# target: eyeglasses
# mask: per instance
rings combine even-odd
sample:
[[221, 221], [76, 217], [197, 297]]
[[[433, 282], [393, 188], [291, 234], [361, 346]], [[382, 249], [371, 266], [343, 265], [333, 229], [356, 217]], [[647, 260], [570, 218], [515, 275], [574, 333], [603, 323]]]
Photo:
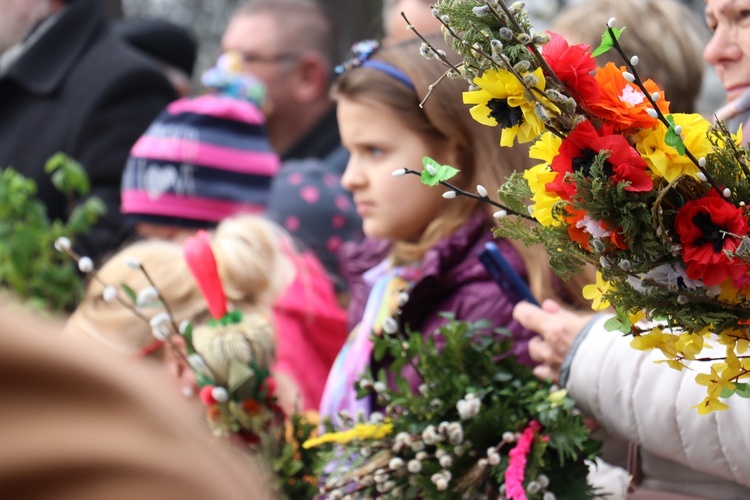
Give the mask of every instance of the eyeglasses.
[[264, 63], [277, 63], [287, 61], [293, 61], [299, 58], [299, 54], [289, 53], [282, 53], [274, 55], [265, 55], [244, 51], [239, 51], [243, 63], [247, 64]]

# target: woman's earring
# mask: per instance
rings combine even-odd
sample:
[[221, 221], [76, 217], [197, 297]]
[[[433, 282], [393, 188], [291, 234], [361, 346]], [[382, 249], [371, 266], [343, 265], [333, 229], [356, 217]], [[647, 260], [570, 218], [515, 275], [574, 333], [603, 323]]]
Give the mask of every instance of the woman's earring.
[[195, 391], [193, 387], [189, 385], [187, 385], [182, 387], [181, 391], [184, 397], [187, 398], [191, 398], [195, 395]]

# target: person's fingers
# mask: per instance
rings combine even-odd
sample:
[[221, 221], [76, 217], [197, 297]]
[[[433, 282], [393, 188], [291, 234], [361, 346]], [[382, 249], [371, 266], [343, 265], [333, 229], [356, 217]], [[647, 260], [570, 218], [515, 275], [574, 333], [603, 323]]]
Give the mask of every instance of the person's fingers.
[[562, 310], [562, 306], [557, 302], [551, 299], [547, 299], [543, 301], [541, 308], [546, 312], [551, 313], [557, 313]]
[[528, 347], [529, 354], [532, 360], [543, 363], [547, 361], [551, 355], [551, 351], [549, 345], [540, 337], [534, 337], [529, 340]]
[[550, 315], [544, 311], [539, 307], [524, 301], [515, 305], [513, 312], [513, 318], [519, 322], [524, 327], [535, 332], [540, 333], [543, 328], [550, 322]]
[[559, 378], [559, 372], [553, 369], [547, 365], [539, 365], [533, 369], [534, 375], [541, 379], [545, 380], [549, 380], [553, 382], [557, 382]]

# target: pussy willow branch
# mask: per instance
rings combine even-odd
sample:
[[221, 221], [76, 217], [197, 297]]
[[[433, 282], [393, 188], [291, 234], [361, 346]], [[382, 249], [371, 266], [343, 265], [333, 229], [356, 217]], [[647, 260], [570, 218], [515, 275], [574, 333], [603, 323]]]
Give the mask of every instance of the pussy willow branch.
[[168, 315], [169, 315], [170, 321], [175, 333], [179, 333], [179, 327], [174, 319], [174, 315], [169, 304], [167, 300], [165, 300], [160, 291], [156, 286], [153, 280], [150, 275], [142, 264], [143, 263], [139, 263], [139, 268], [146, 278], [149, 283], [158, 293], [161, 300], [163, 306]]
[[[503, 54], [500, 57], [506, 70], [512, 73], [522, 86], [527, 90], [534, 101], [542, 106], [552, 115], [558, 119], [564, 118], [551, 107], [537, 97], [539, 95], [546, 98], [543, 91], [535, 87], [527, 85], [526, 81], [515, 69], [505, 57]], [[492, 63], [497, 64], [494, 58], [485, 52], [479, 47], [469, 47], [474, 51]], [[470, 21], [470, 26], [486, 39], [485, 40], [488, 44], [492, 42], [489, 37], [477, 27], [473, 21]], [[561, 135], [557, 130], [550, 127], [551, 132], [564, 140], [565, 136]], [[449, 26], [440, 20], [443, 25], [450, 30]], [[464, 44], [468, 46], [468, 42], [461, 40]], [[454, 37], [453, 31], [449, 31]]]
[[[144, 316], [136, 307], [121, 298], [118, 292], [115, 296], [115, 300], [130, 311], [135, 315], [149, 325], [149, 319]], [[92, 278], [100, 284], [106, 289], [110, 285], [102, 280], [96, 271], [93, 269], [86, 274], [90, 274]], [[66, 249], [65, 252], [69, 257], [77, 263], [80, 261], [81, 257], [78, 253], [71, 249]]]
[[[649, 102], [657, 114], [659, 120], [670, 130], [674, 133], [674, 127], [671, 125], [653, 99], [650, 93], [645, 87], [634, 66], [620, 45], [613, 29], [607, 25], [607, 30], [613, 42], [613, 47], [623, 59], [629, 71], [634, 77], [635, 83]], [[700, 166], [698, 159], [686, 148], [684, 153], [704, 175], [706, 179], [719, 194], [723, 197], [723, 191], [705, 168]]]
[[[547, 63], [545, 59], [544, 59], [534, 43], [530, 43], [528, 46], [545, 73], [561, 88], [566, 88], [563, 83]], [[530, 34], [525, 32], [507, 6], [504, 1], [496, 2], [501, 8], [514, 28], [516, 32], [525, 34], [531, 36]], [[492, 4], [488, 1], [486, 5], [496, 18], [502, 22], [502, 18], [499, 13]]]
[[[492, 200], [488, 197], [484, 197], [461, 189], [451, 183], [444, 181], [439, 181], [440, 184], [454, 191], [458, 195], [471, 198], [488, 204], [505, 211], [510, 215], [515, 215], [522, 218], [539, 223], [534, 218], [527, 214], [523, 214], [513, 210], [506, 206]], [[404, 169], [405, 173], [416, 175], [421, 177], [421, 172], [419, 171], [408, 169]]]
[[414, 26], [408, 19], [404, 12], [401, 13], [402, 18], [406, 21], [408, 29], [409, 29], [428, 46], [432, 49], [437, 58], [441, 60], [441, 62], [452, 69], [459, 75], [461, 75], [460, 70], [450, 62], [447, 58], [441, 51], [435, 50], [431, 44], [426, 40], [424, 36], [417, 31]]

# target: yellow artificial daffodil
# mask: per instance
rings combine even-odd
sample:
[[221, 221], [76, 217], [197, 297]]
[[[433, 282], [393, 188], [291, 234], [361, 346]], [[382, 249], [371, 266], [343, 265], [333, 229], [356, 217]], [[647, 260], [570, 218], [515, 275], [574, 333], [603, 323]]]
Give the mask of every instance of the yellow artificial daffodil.
[[[681, 175], [685, 175], [697, 178], [698, 168], [687, 155], [680, 155], [676, 149], [666, 144], [665, 139], [667, 129], [664, 124], [659, 123], [654, 128], [642, 130], [636, 136], [636, 143], [637, 149], [653, 173], [671, 182]], [[707, 132], [711, 124], [699, 114], [679, 114], [673, 114], [675, 124], [683, 127], [681, 136], [686, 147], [696, 158], [705, 157], [712, 150], [712, 146], [707, 137]]]
[[[528, 92], [521, 81], [510, 71], [503, 69], [485, 71], [480, 77], [476, 77], [473, 82], [479, 89], [463, 92], [463, 104], [474, 104], [470, 111], [472, 116], [477, 122], [490, 126], [502, 125], [500, 146], [511, 147], [517, 137], [520, 143], [530, 142], [546, 129], [543, 122], [534, 111], [535, 101], [526, 99]], [[546, 84], [542, 69], [538, 68], [533, 72], [523, 74], [536, 76], [537, 83], [534, 87], [543, 91]], [[540, 101], [551, 109], [558, 111], [547, 99], [540, 95], [535, 95]]]
[[558, 174], [551, 170], [550, 165], [553, 159], [557, 155], [562, 139], [546, 131], [534, 144], [530, 149], [529, 154], [530, 158], [541, 160], [545, 162], [524, 171], [523, 175], [533, 193], [531, 209], [531, 215], [541, 224], [546, 227], [562, 223], [562, 221], [556, 221], [552, 216], [552, 207], [562, 199], [556, 193], [547, 191], [546, 185], [554, 180]]
[[615, 291], [612, 282], [604, 281], [602, 274], [597, 271], [596, 276], [596, 283], [584, 286], [582, 292], [583, 297], [592, 301], [592, 309], [596, 311], [602, 310], [608, 308], [610, 304], [603, 296], [606, 292]]
[[379, 424], [357, 424], [351, 429], [345, 431], [322, 434], [322, 436], [309, 440], [303, 443], [303, 448], [307, 449], [317, 447], [326, 443], [330, 443], [345, 444], [355, 440], [377, 440], [389, 435], [393, 429], [393, 424], [387, 421]]

